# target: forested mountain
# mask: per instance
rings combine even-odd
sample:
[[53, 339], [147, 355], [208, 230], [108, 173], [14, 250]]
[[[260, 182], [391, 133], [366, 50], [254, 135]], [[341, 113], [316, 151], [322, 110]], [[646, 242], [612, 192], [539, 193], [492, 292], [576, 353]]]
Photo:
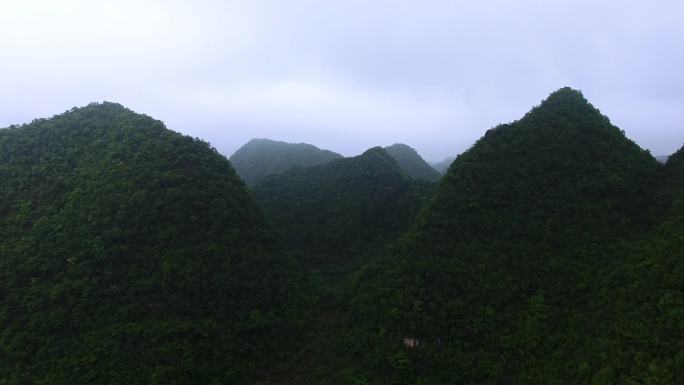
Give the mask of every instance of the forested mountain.
[[265, 219], [228, 161], [205, 143], [167, 130], [161, 122], [135, 113], [117, 104], [105, 103], [74, 109], [50, 119], [38, 119], [30, 124], [0, 130], [0, 376], [0, 384], [197, 384], [252, 383], [266, 375], [274, 362], [282, 360], [284, 348], [296, 341], [301, 294], [298, 288], [296, 266], [281, 251]]
[[684, 146], [662, 164], [630, 140], [577, 91], [563, 87], [517, 121], [491, 129], [467, 151], [445, 166], [446, 174], [437, 185], [420, 156], [408, 146], [376, 147], [350, 159], [309, 146], [254, 139], [232, 156], [254, 188], [250, 193], [227, 160], [204, 142], [167, 130], [162, 123], [113, 103], [94, 104], [0, 132], [0, 384], [422, 384], [577, 384], [598, 385], [675, 384], [684, 376]]
[[322, 165], [305, 168], [296, 168], [281, 174], [268, 176], [254, 188], [257, 200], [268, 216], [283, 233], [291, 246], [301, 251], [331, 255], [344, 255], [352, 251], [361, 252], [372, 245], [380, 245], [398, 235], [409, 227], [433, 188], [431, 183], [408, 178], [389, 154], [383, 148], [377, 147], [368, 150], [361, 155], [332, 161]]
[[431, 166], [442, 175], [446, 173], [449, 167], [453, 162], [456, 158], [455, 156], [450, 156], [452, 157], [448, 157], [443, 160], [439, 162], [432, 163]]
[[[681, 223], [682, 212], [675, 209], [682, 198], [674, 198], [672, 208], [659, 210], [656, 197], [673, 188], [661, 185], [663, 166], [629, 139], [576, 91], [566, 88], [556, 91], [518, 121], [491, 129], [471, 148], [457, 158], [412, 230], [388, 253], [380, 257], [357, 276], [357, 291], [350, 304], [348, 329], [342, 348], [358, 361], [357, 379], [371, 383], [404, 384], [422, 383], [537, 384], [557, 383], [602, 384], [671, 383], [684, 374], [682, 294], [682, 231], [671, 222]], [[672, 185], [676, 179], [676, 155], [669, 165]]]
[[384, 148], [389, 155], [396, 161], [400, 168], [406, 172], [410, 177], [430, 181], [438, 181], [442, 176], [434, 169], [420, 156], [416, 150], [409, 146], [401, 143], [397, 143]]
[[237, 173], [248, 186], [253, 186], [263, 179], [266, 175], [281, 173], [295, 167], [307, 167], [322, 164], [332, 160], [342, 158], [342, 155], [326, 150], [322, 150], [312, 145], [304, 143], [295, 144], [265, 139], [252, 139], [238, 150], [230, 157], [230, 161]]

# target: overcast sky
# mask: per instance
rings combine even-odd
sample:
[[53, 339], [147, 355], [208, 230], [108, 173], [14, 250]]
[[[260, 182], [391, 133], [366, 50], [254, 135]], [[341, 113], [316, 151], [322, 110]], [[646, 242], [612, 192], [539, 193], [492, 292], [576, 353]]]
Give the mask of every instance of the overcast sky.
[[427, 160], [437, 160], [464, 151], [488, 129], [500, 123], [514, 121], [556, 89], [567, 85], [581, 90], [588, 99], [639, 144], [657, 154], [671, 154], [684, 143], [684, 5], [679, 1], [593, 1], [509, 0], [505, 1], [301, 0], [189, 1], [159, 0], [0, 0], [0, 127], [50, 116], [93, 101], [114, 101], [163, 121], [171, 129], [204, 139], [228, 156], [253, 136], [296, 142], [307, 142], [348, 155], [356, 155], [368, 147], [403, 142], [415, 147]]

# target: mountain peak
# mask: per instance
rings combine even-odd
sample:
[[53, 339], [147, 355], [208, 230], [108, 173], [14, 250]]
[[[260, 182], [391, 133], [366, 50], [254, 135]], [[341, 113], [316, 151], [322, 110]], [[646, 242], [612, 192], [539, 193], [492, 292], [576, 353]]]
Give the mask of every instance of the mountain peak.
[[[534, 332], [519, 332], [538, 320], [561, 320], [582, 330], [594, 330], [599, 307], [575, 300], [582, 293], [597, 293], [604, 278], [624, 252], [614, 253], [614, 246], [641, 235], [648, 221], [645, 215], [654, 205], [650, 190], [660, 176], [660, 165], [599, 113], [578, 91], [564, 88], [555, 92], [523, 118], [490, 131], [454, 161], [413, 228], [380, 258], [367, 278], [357, 285], [355, 297], [351, 301], [356, 324], [368, 324], [366, 337], [382, 329], [387, 335], [404, 336], [404, 347], [412, 349], [422, 362], [429, 362], [432, 373], [452, 373], [454, 365], [453, 355], [470, 358], [462, 370], [464, 383], [529, 383], [528, 364], [537, 365], [536, 357], [549, 356], [561, 357], [556, 364], [560, 374], [567, 368], [567, 334], [557, 333], [546, 323]], [[528, 351], [513, 352], [509, 357], [502, 357], [502, 341], [511, 346], [521, 346], [538, 351], [532, 357]], [[541, 384], [549, 378], [546, 370], [549, 360], [537, 367]], [[471, 371], [472, 362], [488, 362], [489, 369]], [[547, 333], [556, 334], [558, 344], [552, 349], [545, 339]], [[483, 380], [496, 367], [502, 374], [500, 378]], [[526, 345], [531, 336], [543, 336], [544, 341]], [[619, 287], [621, 299], [623, 294], [623, 283], [617, 281], [609, 287]], [[587, 340], [587, 351], [596, 351], [593, 341]], [[576, 359], [584, 365], [586, 354], [579, 353]], [[446, 377], [436, 377], [425, 383], [437, 383]], [[578, 323], [577, 314], [590, 314]], [[420, 341], [421, 349], [413, 349], [415, 341]], [[521, 345], [508, 344], [518, 337]], [[607, 351], [616, 345], [609, 341]], [[621, 274], [619, 281], [630, 278]]]
[[564, 87], [553, 92], [537, 106], [528, 112], [522, 119], [533, 119], [539, 117], [545, 120], [562, 118], [572, 122], [584, 124], [588, 120], [593, 119], [597, 119], [609, 124], [609, 119], [605, 116], [586, 99], [581, 91], [573, 89], [569, 87]]
[[364, 151], [364, 152], [360, 155], [364, 157], [373, 156], [378, 156], [389, 157], [389, 155], [385, 149], [379, 146], [375, 146]]
[[402, 143], [396, 143], [383, 149], [397, 162], [397, 163], [402, 170], [412, 178], [434, 181], [440, 179], [441, 175], [426, 162], [414, 148]]
[[365, 163], [369, 167], [377, 167], [379, 166], [391, 170], [399, 175], [405, 175], [405, 173], [395, 159], [383, 148], [378, 146], [367, 149], [360, 156], [349, 158], [346, 159], [353, 159], [357, 163]]
[[124, 113], [139, 116], [146, 116], [146, 115], [137, 113], [121, 104], [116, 102], [104, 101], [100, 102], [92, 102], [85, 106], [81, 107], [74, 107], [61, 114], [55, 116], [66, 115], [76, 113], [76, 114], [99, 113]]
[[412, 151], [417, 153], [415, 149], [408, 145], [403, 143], [395, 143], [391, 145], [384, 148], [387, 149], [399, 149], [407, 151]]
[[568, 87], [564, 87], [550, 93], [538, 106], [532, 109], [532, 111], [538, 108], [554, 108], [561, 105], [570, 105], [577, 106], [581, 105], [593, 108], [590, 102], [586, 99], [581, 91]]
[[589, 102], [584, 97], [582, 91], [574, 89], [568, 86], [566, 86], [556, 90], [551, 93], [547, 99], [558, 98], [580, 98], [586, 102]]
[[295, 167], [307, 167], [322, 164], [332, 160], [342, 158], [342, 155], [327, 150], [323, 150], [313, 145], [305, 143], [290, 143], [261, 138], [253, 138], [238, 150], [229, 158], [239, 176], [249, 185], [255, 185], [268, 175], [281, 173]]

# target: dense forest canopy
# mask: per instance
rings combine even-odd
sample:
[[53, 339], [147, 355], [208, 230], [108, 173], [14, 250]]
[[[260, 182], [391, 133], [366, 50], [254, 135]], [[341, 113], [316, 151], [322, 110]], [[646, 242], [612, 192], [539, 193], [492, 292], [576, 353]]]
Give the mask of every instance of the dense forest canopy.
[[268, 176], [254, 188], [256, 199], [269, 217], [282, 232], [291, 246], [300, 251], [312, 253], [345, 255], [352, 251], [361, 252], [366, 248], [383, 244], [407, 229], [432, 191], [433, 185], [429, 182], [411, 179], [402, 171], [395, 160], [383, 148], [377, 147], [368, 150], [361, 155], [332, 161], [322, 165], [304, 168], [296, 168], [281, 174]]
[[[455, 160], [433, 198], [410, 231], [397, 246], [363, 270], [350, 309], [346, 348], [356, 354], [359, 377], [371, 383], [468, 383], [493, 384], [574, 383], [610, 384], [667, 383], [682, 376], [683, 349], [682, 288], [681, 228], [669, 234], [661, 227], [662, 213], [656, 204], [662, 190], [662, 167], [649, 153], [639, 148], [576, 91], [566, 88], [556, 91], [519, 121], [496, 127]], [[368, 341], [374, 341], [371, 351], [364, 349]], [[672, 282], [659, 287], [658, 281]]]
[[397, 143], [384, 148], [387, 153], [394, 159], [402, 170], [410, 177], [430, 181], [438, 181], [442, 175], [434, 169], [420, 156], [416, 150], [405, 144]]
[[307, 167], [322, 164], [332, 160], [342, 158], [342, 155], [326, 150], [322, 150], [312, 145], [304, 143], [295, 144], [265, 139], [252, 139], [235, 152], [230, 158], [231, 163], [240, 177], [247, 185], [252, 186], [256, 184], [268, 175], [281, 173], [295, 167]]
[[253, 139], [228, 160], [204, 142], [167, 130], [161, 122], [113, 103], [93, 104], [28, 124], [0, 130], [0, 384], [373, 384], [582, 384], [601, 385], [674, 384], [684, 375], [684, 147], [665, 160], [656, 159], [629, 139], [578, 91], [562, 87], [518, 120], [492, 128], [460, 156], [430, 167], [410, 146], [376, 147], [350, 158], [309, 145]]
[[283, 253], [263, 215], [225, 157], [201, 141], [169, 131], [160, 122], [109, 102], [75, 109], [49, 119], [39, 119], [30, 124], [0, 130], [0, 368], [0, 384], [122, 384], [253, 383], [282, 358], [283, 347], [294, 342], [301, 296], [296, 266]]

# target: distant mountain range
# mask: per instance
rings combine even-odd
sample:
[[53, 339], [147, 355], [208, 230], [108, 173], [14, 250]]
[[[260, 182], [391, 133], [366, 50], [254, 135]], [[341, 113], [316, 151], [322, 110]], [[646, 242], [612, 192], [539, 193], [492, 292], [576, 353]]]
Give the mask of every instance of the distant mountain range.
[[456, 156], [450, 156], [439, 162], [435, 162], [431, 163], [431, 166], [438, 172], [442, 175], [444, 175], [449, 167], [453, 162], [456, 158]]
[[332, 160], [342, 158], [342, 155], [326, 150], [322, 150], [310, 144], [302, 143], [295, 144], [265, 139], [252, 139], [235, 152], [230, 158], [231, 163], [239, 175], [247, 185], [252, 186], [256, 184], [269, 174], [281, 173], [295, 167], [307, 167], [322, 164]]
[[395, 144], [384, 148], [391, 157], [395, 159], [400, 168], [410, 177], [430, 181], [438, 181], [442, 176], [437, 172], [420, 156], [416, 150], [405, 144], [397, 143]]
[[[282, 173], [296, 167], [303, 168], [323, 164], [333, 160], [342, 158], [342, 155], [326, 150], [322, 150], [313, 145], [305, 143], [290, 143], [265, 139], [252, 139], [233, 154], [230, 159], [238, 174], [249, 187], [257, 184], [268, 175]], [[384, 148], [397, 163], [406, 175], [413, 178], [434, 181], [438, 180], [441, 176], [418, 154], [416, 150], [405, 144], [398, 143]]]
[[274, 174], [266, 177], [254, 188], [256, 199], [292, 247], [304, 252], [320, 254], [347, 254], [351, 252], [359, 253], [371, 247], [382, 245], [408, 228], [432, 191], [434, 185], [415, 179], [409, 178], [384, 148], [375, 147], [358, 156], [330, 161], [322, 165], [303, 168], [295, 168], [281, 174]]
[[308, 305], [297, 281], [299, 271], [277, 241], [272, 228], [226, 158], [216, 153], [206, 143], [168, 130], [160, 121], [133, 112], [116, 103], [102, 103], [74, 109], [49, 119], [39, 119], [30, 124], [0, 130], [0, 339], [0, 382], [34, 384], [224, 383], [227, 375], [236, 383], [253, 383], [271, 370], [271, 363], [297, 341], [297, 326]]

